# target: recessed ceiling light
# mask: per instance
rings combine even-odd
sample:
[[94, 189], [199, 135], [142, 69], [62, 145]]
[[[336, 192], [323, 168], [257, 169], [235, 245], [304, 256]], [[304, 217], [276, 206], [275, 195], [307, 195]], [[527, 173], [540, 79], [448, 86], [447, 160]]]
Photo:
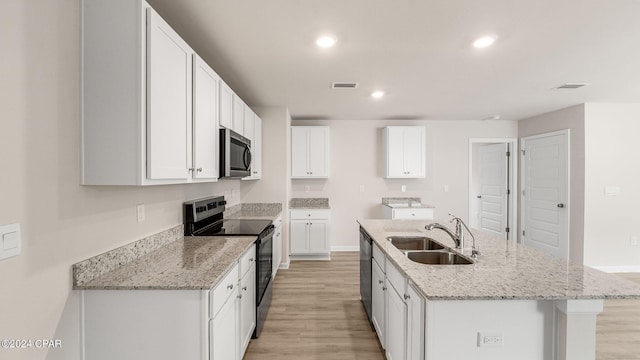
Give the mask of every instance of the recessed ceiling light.
[[321, 48], [329, 48], [335, 45], [337, 41], [338, 40], [334, 37], [330, 36], [320, 36], [316, 41], [316, 45]]
[[499, 115], [492, 115], [494, 116], [490, 116], [482, 119], [483, 121], [490, 120], [500, 120], [501, 118], [501, 116]]
[[494, 36], [484, 36], [477, 39], [473, 42], [473, 46], [476, 48], [485, 48], [490, 46], [496, 41], [496, 37]]
[[382, 98], [385, 94], [385, 92], [383, 91], [374, 91], [371, 95], [372, 97], [378, 99], [378, 98]]

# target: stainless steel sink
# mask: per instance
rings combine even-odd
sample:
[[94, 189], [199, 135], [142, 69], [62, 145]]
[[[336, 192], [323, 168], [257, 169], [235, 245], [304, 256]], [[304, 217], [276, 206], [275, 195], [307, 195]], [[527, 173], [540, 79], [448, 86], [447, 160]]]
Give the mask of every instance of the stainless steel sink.
[[438, 250], [445, 249], [445, 247], [439, 243], [430, 238], [422, 236], [390, 236], [386, 238], [397, 248], [402, 251], [429, 250]]
[[464, 265], [473, 264], [472, 260], [453, 252], [445, 251], [412, 251], [405, 254], [412, 261], [424, 264], [431, 265]]

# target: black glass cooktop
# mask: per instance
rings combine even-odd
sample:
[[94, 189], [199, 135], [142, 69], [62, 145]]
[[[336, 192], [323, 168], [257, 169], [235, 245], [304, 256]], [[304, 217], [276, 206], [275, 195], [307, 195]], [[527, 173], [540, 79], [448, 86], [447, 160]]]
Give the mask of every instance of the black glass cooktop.
[[247, 220], [225, 219], [219, 221], [204, 229], [202, 229], [193, 235], [200, 236], [256, 236], [262, 234], [260, 233], [273, 223], [269, 220]]

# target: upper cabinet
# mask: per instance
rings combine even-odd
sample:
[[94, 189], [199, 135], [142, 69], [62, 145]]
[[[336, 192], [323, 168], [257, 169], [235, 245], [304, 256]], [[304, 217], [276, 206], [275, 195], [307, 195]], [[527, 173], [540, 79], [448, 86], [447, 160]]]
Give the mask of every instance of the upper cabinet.
[[328, 178], [330, 166], [329, 162], [330, 150], [329, 126], [291, 126], [291, 178]]
[[244, 120], [245, 136], [251, 140], [251, 152], [252, 156], [251, 165], [251, 176], [243, 178], [241, 180], [256, 180], [261, 179], [262, 169], [262, 120], [247, 106], [245, 107]]
[[385, 178], [425, 178], [425, 138], [426, 132], [424, 126], [390, 126], [384, 128], [383, 137], [385, 152]]
[[193, 87], [193, 156], [192, 169], [194, 178], [199, 179], [217, 179], [219, 176], [219, 160], [218, 153], [219, 133], [218, 129], [219, 105], [219, 92], [221, 80], [219, 76], [196, 54], [194, 54]]
[[239, 134], [246, 137], [244, 127], [244, 120], [245, 104], [241, 98], [234, 93], [233, 96], [232, 125], [233, 124], [232, 130], [233, 130]]
[[223, 81], [221, 81], [220, 86], [220, 126], [233, 130], [233, 103], [234, 93], [232, 89]]

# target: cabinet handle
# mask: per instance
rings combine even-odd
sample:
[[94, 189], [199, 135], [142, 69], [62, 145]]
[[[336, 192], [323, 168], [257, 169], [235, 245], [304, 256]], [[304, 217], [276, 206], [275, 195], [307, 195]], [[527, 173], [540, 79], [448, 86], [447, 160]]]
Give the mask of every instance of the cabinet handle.
[[237, 297], [237, 298], [242, 299], [242, 294], [239, 294]]
[[226, 287], [231, 290], [232, 288], [233, 290], [234, 285], [232, 284], [230, 284]]
[[404, 299], [406, 300], [410, 299], [410, 295], [406, 294], [404, 294]]
[[251, 258], [250, 257], [249, 262], [253, 262], [254, 260], [255, 259]]
[[385, 291], [387, 290], [387, 287], [383, 286], [382, 290]]
[[199, 172], [202, 172], [202, 168], [201, 167], [196, 169], [198, 173]]
[[379, 280], [379, 284], [382, 284], [383, 282], [383, 280]]
[[247, 291], [247, 286], [245, 286], [241, 289], [244, 291]]
[[194, 168], [188, 168], [189, 173], [190, 172], [193, 172], [194, 170]]

